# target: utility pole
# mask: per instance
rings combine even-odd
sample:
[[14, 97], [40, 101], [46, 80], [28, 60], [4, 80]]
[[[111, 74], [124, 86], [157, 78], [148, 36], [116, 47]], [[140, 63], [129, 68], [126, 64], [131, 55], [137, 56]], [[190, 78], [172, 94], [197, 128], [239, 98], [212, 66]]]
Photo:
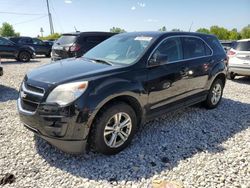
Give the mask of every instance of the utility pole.
[[54, 30], [53, 26], [52, 17], [50, 11], [49, 4], [48, 0], [46, 0], [47, 4], [48, 15], [49, 19], [50, 29], [50, 33], [53, 34], [54, 34]]
[[44, 31], [42, 27], [40, 28], [41, 36], [42, 37], [43, 37], [43, 33]]

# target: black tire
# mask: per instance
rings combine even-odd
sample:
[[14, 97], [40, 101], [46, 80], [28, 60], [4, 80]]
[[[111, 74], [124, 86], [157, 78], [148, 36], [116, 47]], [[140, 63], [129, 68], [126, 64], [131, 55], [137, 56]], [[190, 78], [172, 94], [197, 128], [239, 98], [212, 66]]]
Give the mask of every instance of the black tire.
[[18, 59], [22, 62], [29, 62], [31, 58], [31, 57], [30, 53], [26, 51], [23, 51], [19, 53]]
[[235, 74], [231, 72], [231, 73], [228, 74], [227, 78], [231, 80], [234, 80], [236, 76], [236, 74]]
[[[221, 100], [223, 93], [224, 85], [222, 80], [220, 79], [216, 79], [211, 86], [211, 87], [208, 94], [207, 98], [203, 103], [204, 106], [208, 109], [213, 109], [217, 107], [221, 101]], [[213, 93], [215, 89], [216, 86], [217, 88], [219, 84], [220, 89], [221, 87], [220, 95], [218, 94], [219, 92], [217, 94], [217, 95]], [[213, 96], [214, 97], [217, 96], [216, 99], [218, 100], [214, 100]]]
[[48, 53], [44, 55], [47, 57], [48, 58], [52, 57], [51, 56], [51, 52]]
[[[125, 103], [120, 102], [115, 104], [109, 105], [101, 112], [100, 113], [94, 122], [92, 126], [93, 126], [90, 134], [90, 146], [96, 151], [106, 155], [111, 155], [119, 153], [121, 151], [127, 147], [130, 143], [137, 129], [137, 120], [136, 115], [134, 111], [130, 106]], [[115, 141], [115, 143], [119, 143], [120, 142], [118, 141], [123, 142], [120, 146], [114, 147], [110, 147], [107, 142], [107, 138], [110, 136], [112, 140], [113, 134], [118, 134], [113, 130], [111, 130], [112, 133], [107, 134], [105, 138], [104, 134], [105, 128], [106, 126], [111, 124], [108, 124], [117, 113], [123, 113], [129, 116], [129, 117], [131, 121], [131, 125], [130, 130], [128, 127], [124, 127], [127, 132], [128, 129], [130, 133], [125, 141], [122, 140], [120, 136], [116, 136]], [[124, 117], [121, 117], [121, 121], [122, 119]], [[112, 146], [112, 141], [111, 144]]]

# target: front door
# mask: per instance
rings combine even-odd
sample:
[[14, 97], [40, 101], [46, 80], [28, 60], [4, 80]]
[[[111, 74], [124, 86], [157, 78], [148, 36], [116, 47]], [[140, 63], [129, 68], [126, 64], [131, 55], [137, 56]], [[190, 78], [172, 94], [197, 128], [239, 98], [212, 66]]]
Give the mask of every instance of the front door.
[[183, 53], [181, 41], [180, 37], [170, 37], [172, 38], [165, 39], [154, 52], [151, 57], [157, 56], [157, 53], [167, 57], [167, 61], [157, 66], [148, 67], [147, 71], [148, 77], [147, 83], [148, 97], [148, 105], [149, 111], [154, 111], [158, 109], [163, 107], [168, 104], [184, 98], [187, 96], [188, 88], [188, 76], [187, 78], [188, 64], [183, 59]]

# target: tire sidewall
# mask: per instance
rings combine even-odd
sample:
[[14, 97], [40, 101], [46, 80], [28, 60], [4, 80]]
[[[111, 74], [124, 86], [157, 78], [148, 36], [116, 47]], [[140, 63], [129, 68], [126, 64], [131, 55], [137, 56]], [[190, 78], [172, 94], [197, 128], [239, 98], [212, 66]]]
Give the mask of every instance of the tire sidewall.
[[[122, 103], [118, 103], [120, 104], [114, 105], [104, 111], [101, 116], [98, 120], [95, 125], [96, 132], [92, 141], [94, 141], [94, 149], [101, 153], [109, 155], [118, 153], [127, 147], [132, 140], [135, 133], [137, 129], [137, 119], [134, 111], [129, 105]], [[106, 144], [104, 140], [104, 130], [106, 125], [112, 116], [119, 112], [123, 112], [127, 113], [130, 117], [132, 122], [132, 126], [130, 134], [127, 140], [120, 146], [116, 148], [111, 148], [108, 146]]]
[[[223, 82], [219, 79], [218, 79], [214, 81], [209, 91], [209, 93], [207, 99], [207, 104], [208, 108], [212, 108], [210, 109], [216, 108], [220, 103], [223, 95], [224, 85], [223, 87]], [[219, 101], [215, 104], [214, 105], [211, 101], [213, 94], [212, 92], [215, 85], [219, 83], [220, 84], [222, 91], [221, 90], [221, 95]]]
[[[28, 52], [24, 51], [23, 51], [21, 52], [20, 52], [19, 56], [19, 60], [22, 62], [29, 62], [31, 57], [30, 58], [30, 54]], [[25, 60], [21, 57], [25, 54], [27, 57], [27, 59]]]

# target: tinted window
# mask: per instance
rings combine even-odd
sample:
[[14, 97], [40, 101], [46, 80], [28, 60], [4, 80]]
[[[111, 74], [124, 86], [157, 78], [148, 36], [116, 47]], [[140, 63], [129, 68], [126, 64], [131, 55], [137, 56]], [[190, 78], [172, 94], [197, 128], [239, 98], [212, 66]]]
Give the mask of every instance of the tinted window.
[[166, 40], [162, 43], [160, 45], [156, 50], [154, 54], [160, 54], [166, 56], [167, 56], [168, 62], [171, 62], [183, 59], [182, 48], [181, 41], [179, 37], [173, 37], [175, 38], [170, 38]]
[[44, 44], [44, 42], [38, 39], [34, 38], [33, 39], [33, 44], [42, 45]]
[[225, 52], [221, 44], [217, 38], [213, 36], [205, 36], [205, 38], [207, 42], [213, 50], [213, 54], [225, 54]]
[[31, 38], [23, 38], [21, 39], [20, 39], [18, 43], [23, 44], [32, 44], [33, 42]]
[[211, 50], [209, 48], [201, 39], [192, 37], [183, 37], [183, 42], [184, 58], [186, 59], [200, 57], [204, 56], [211, 55]]
[[57, 43], [63, 45], [67, 44], [71, 44], [75, 42], [77, 37], [76, 35], [64, 35], [60, 37], [56, 42]]
[[0, 45], [11, 45], [12, 43], [6, 39], [4, 38], [0, 38]]
[[94, 37], [88, 37], [86, 38], [86, 42], [93, 43], [99, 43], [104, 40], [106, 39], [103, 37], [98, 37], [92, 36]]
[[235, 50], [242, 51], [250, 51], [250, 41], [246, 41], [244, 42], [236, 42], [233, 47]]

